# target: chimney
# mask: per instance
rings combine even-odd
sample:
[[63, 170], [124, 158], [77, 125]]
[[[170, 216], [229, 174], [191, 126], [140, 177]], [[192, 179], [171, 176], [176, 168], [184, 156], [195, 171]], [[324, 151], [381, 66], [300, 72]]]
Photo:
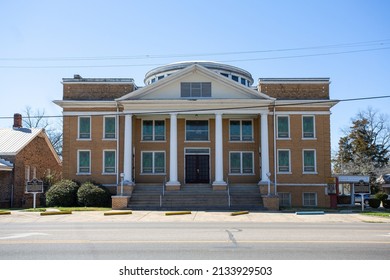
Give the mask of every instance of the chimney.
[[14, 116], [14, 122], [13, 127], [14, 129], [21, 128], [22, 128], [22, 115], [18, 113], [15, 113]]

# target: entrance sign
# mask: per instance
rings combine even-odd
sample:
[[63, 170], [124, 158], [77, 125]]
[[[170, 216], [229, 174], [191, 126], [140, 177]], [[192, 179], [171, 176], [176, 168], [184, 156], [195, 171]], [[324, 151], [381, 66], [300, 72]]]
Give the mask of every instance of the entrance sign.
[[367, 183], [362, 180], [360, 181], [359, 182], [354, 184], [355, 189], [354, 192], [357, 193], [367, 194], [370, 193], [370, 187], [368, 181]]
[[328, 195], [332, 194], [336, 194], [337, 192], [336, 193], [336, 188], [337, 178], [333, 177], [328, 177], [327, 180], [327, 193]]

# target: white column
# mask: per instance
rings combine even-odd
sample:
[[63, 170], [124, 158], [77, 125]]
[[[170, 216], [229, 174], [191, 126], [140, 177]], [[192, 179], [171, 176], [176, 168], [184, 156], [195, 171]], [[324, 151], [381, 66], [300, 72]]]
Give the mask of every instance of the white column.
[[212, 185], [226, 185], [226, 183], [223, 179], [223, 138], [222, 117], [222, 113], [216, 113], [215, 116], [215, 180]]
[[269, 113], [265, 112], [261, 114], [261, 168], [262, 172], [261, 177], [261, 182], [268, 182], [269, 180], [267, 173], [269, 173], [269, 145], [268, 140], [269, 142], [268, 135], [268, 114]]
[[124, 168], [123, 166], [124, 172], [123, 170], [124, 176], [124, 180], [126, 184], [132, 184], [132, 156], [133, 158], [132, 151], [132, 114], [126, 114], [125, 117], [125, 122], [124, 143]]
[[169, 182], [167, 182], [167, 185], [181, 185], [178, 181], [178, 172], [177, 151], [177, 113], [171, 113], [170, 116], [170, 171]]

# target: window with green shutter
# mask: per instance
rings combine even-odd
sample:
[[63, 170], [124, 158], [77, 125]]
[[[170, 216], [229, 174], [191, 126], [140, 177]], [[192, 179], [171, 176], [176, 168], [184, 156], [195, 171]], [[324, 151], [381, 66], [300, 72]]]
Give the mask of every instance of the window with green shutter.
[[277, 138], [289, 138], [289, 117], [287, 116], [278, 116], [277, 119]]
[[88, 174], [91, 172], [90, 165], [91, 167], [90, 158], [90, 151], [83, 150], [79, 150], [81, 151], [78, 151], [78, 173], [83, 174]]
[[104, 138], [107, 139], [115, 139], [116, 137], [116, 118], [114, 117], [104, 117]]
[[104, 151], [104, 173], [116, 173], [116, 152], [114, 151]]
[[315, 155], [315, 150], [304, 150], [303, 153], [303, 171], [306, 172], [311, 173], [316, 172]]
[[314, 116], [303, 116], [302, 118], [302, 122], [303, 138], [313, 138], [315, 137], [314, 124]]
[[278, 150], [278, 172], [283, 173], [288, 173], [291, 171], [290, 168], [290, 151], [288, 150]]
[[78, 134], [79, 139], [91, 139], [91, 118], [89, 117], [79, 117], [79, 136]]

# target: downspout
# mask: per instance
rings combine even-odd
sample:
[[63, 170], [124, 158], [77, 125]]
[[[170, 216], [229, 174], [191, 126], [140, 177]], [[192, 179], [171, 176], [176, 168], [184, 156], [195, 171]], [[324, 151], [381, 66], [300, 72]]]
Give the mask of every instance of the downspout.
[[274, 150], [274, 191], [276, 196], [277, 194], [277, 155], [276, 138], [276, 112], [275, 107], [276, 109], [276, 103], [275, 105], [276, 100], [274, 100], [273, 111], [273, 130]]
[[119, 105], [117, 100], [116, 103], [116, 151], [117, 149], [116, 156], [116, 183], [117, 187], [119, 184], [119, 173], [120, 175], [119, 168], [119, 145], [120, 131], [119, 127], [120, 123], [119, 118]]

